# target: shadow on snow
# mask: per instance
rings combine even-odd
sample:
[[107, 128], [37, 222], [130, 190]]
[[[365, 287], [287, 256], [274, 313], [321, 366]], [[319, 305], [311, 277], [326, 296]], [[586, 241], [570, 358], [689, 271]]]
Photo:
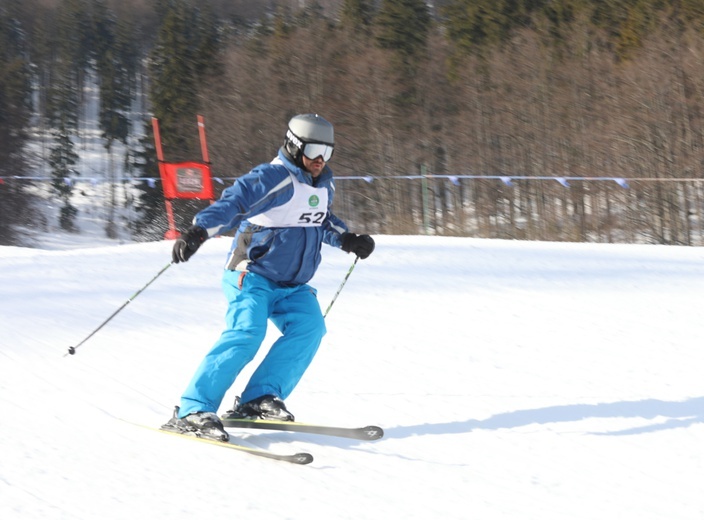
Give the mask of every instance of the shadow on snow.
[[457, 422], [394, 427], [385, 429], [385, 438], [402, 438], [417, 435], [429, 435], [466, 433], [476, 430], [492, 430], [516, 428], [533, 424], [542, 424], [574, 422], [592, 418], [632, 418], [653, 419], [659, 417], [669, 418], [665, 422], [610, 432], [590, 432], [599, 435], [627, 435], [647, 433], [677, 428], [687, 427], [693, 424], [704, 422], [704, 397], [697, 397], [682, 401], [665, 401], [654, 399], [608, 403], [563, 405], [501, 413], [482, 420], [470, 420]]

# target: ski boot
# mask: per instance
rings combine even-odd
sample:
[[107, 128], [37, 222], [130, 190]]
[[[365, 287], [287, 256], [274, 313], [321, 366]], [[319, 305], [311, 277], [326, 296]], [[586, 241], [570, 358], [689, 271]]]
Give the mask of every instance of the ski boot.
[[165, 424], [161, 426], [162, 430], [174, 432], [192, 436], [200, 437], [223, 442], [229, 441], [229, 435], [225, 430], [220, 420], [216, 414], [211, 412], [196, 412], [182, 418], [178, 418], [179, 408], [177, 405], [174, 411], [173, 417]]
[[265, 395], [246, 403], [240, 403], [240, 398], [236, 397], [233, 409], [225, 413], [222, 417], [224, 419], [255, 419], [285, 421], [295, 421], [294, 415], [287, 410], [283, 401], [278, 397], [271, 395]]

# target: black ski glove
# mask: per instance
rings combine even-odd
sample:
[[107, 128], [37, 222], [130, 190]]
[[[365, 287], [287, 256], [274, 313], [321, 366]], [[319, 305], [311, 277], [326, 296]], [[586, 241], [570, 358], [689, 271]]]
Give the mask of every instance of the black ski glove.
[[347, 232], [342, 234], [341, 238], [342, 242], [341, 249], [349, 253], [354, 253], [362, 259], [366, 259], [373, 251], [375, 246], [374, 240], [368, 235], [355, 235], [357, 234]]
[[206, 230], [198, 226], [192, 226], [181, 236], [175, 242], [172, 252], [172, 259], [174, 263], [185, 262], [189, 259], [208, 238], [208, 234]]

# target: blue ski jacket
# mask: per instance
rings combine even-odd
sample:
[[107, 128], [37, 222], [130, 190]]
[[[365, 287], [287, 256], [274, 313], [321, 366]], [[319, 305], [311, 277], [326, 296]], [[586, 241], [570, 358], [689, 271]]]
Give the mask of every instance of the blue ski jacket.
[[195, 215], [193, 223], [207, 231], [209, 238], [237, 229], [226, 264], [226, 269], [255, 272], [283, 286], [293, 286], [307, 283], [314, 275], [321, 261], [321, 244], [325, 243], [334, 247], [341, 247], [341, 235], [348, 230], [346, 224], [332, 213], [331, 208], [335, 191], [332, 171], [327, 165], [316, 179], [295, 164], [282, 148], [271, 163], [260, 165], [236, 180], [234, 184], [224, 190], [220, 199]]

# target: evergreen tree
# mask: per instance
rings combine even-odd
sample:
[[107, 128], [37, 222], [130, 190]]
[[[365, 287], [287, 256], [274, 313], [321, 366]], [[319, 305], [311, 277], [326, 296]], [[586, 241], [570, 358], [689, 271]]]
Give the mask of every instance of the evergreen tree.
[[396, 58], [396, 68], [400, 76], [401, 84], [404, 88], [397, 100], [403, 106], [413, 105], [417, 100], [417, 94], [414, 82], [419, 64], [426, 58], [427, 42], [432, 21], [428, 7], [424, 0], [384, 0], [376, 19], [376, 23], [378, 27], [377, 41], [381, 47], [393, 51]]
[[116, 160], [114, 156], [113, 145], [116, 140], [126, 144], [130, 128], [130, 112], [135, 71], [133, 67], [135, 52], [130, 42], [130, 36], [124, 24], [119, 24], [101, 0], [94, 2], [93, 19], [93, 28], [96, 45], [94, 51], [100, 91], [100, 101], [99, 122], [108, 156], [108, 175], [110, 199], [108, 203], [108, 216], [105, 230], [107, 238], [118, 238], [115, 223], [117, 179], [115, 172]]
[[[613, 45], [613, 49], [618, 59], [628, 59], [634, 50], [641, 46], [644, 38], [655, 26], [659, 9], [663, 8], [665, 3], [658, 0], [595, 0], [593, 3], [592, 20], [597, 26], [606, 30]], [[677, 5], [675, 11], [679, 10], [681, 5]], [[674, 4], [682, 4], [679, 0]]]
[[130, 224], [135, 240], [142, 241], [161, 240], [168, 225], [164, 209], [164, 198], [160, 183], [155, 181], [160, 177], [151, 122], [146, 120], [143, 127], [147, 130], [144, 136], [140, 139], [138, 148], [134, 153], [134, 169], [142, 172], [142, 176], [153, 180], [141, 180], [136, 187], [137, 195], [136, 207], [140, 214], [140, 218]]
[[71, 231], [75, 231], [75, 217], [79, 211], [72, 205], [73, 182], [66, 180], [80, 173], [73, 168], [79, 160], [71, 137], [77, 135], [85, 72], [89, 64], [91, 53], [90, 23], [87, 14], [87, 5], [85, 0], [62, 0], [58, 5], [49, 48], [46, 65], [49, 69], [48, 78], [46, 108], [46, 117], [52, 130], [53, 142], [48, 160], [52, 173], [52, 188], [59, 197], [63, 204], [60, 211], [59, 223], [62, 228]]
[[411, 65], [416, 61], [421, 58], [427, 47], [427, 40], [431, 23], [430, 13], [425, 0], [384, 0], [382, 4], [376, 20], [379, 30], [377, 38], [381, 47], [393, 50], [400, 56], [404, 64]]
[[457, 45], [462, 52], [481, 54], [487, 46], [498, 44], [507, 36], [512, 20], [511, 11], [516, 9], [518, 3], [507, 0], [453, 0], [443, 10], [450, 39]]
[[65, 125], [61, 125], [55, 132], [55, 145], [51, 150], [49, 159], [49, 163], [52, 169], [52, 188], [63, 204], [60, 210], [59, 222], [62, 229], [69, 231], [76, 231], [75, 224], [75, 218], [78, 212], [71, 202], [71, 198], [73, 191], [73, 184], [71, 178], [75, 173], [73, 168], [77, 162], [79, 157], [75, 151], [73, 142], [71, 138], [70, 132]]
[[78, 130], [80, 108], [82, 100], [84, 73], [88, 69], [91, 52], [90, 22], [87, 15], [87, 5], [85, 0], [62, 0], [57, 9], [54, 35], [52, 40], [48, 66], [50, 67], [47, 101], [47, 117], [52, 127], [74, 132]]
[[11, 181], [5, 181], [2, 177], [22, 175], [25, 167], [23, 153], [23, 148], [27, 140], [27, 129], [30, 113], [30, 65], [27, 60], [27, 42], [26, 35], [16, 14], [20, 1], [10, 0], [0, 8], [0, 244], [12, 245], [15, 241], [13, 225], [21, 221], [30, 209], [29, 196], [24, 192], [23, 187]]
[[100, 87], [100, 102], [99, 125], [106, 143], [105, 147], [109, 152], [114, 141], [125, 143], [129, 134], [130, 118], [130, 112], [135, 74], [134, 59], [136, 52], [133, 47], [128, 29], [124, 24], [119, 24], [101, 2], [96, 2], [93, 21], [95, 41], [99, 43], [94, 50], [98, 79]]
[[341, 13], [342, 24], [353, 32], [358, 34], [362, 34], [367, 31], [372, 22], [373, 14], [373, 7], [370, 0], [344, 0]]
[[[189, 0], [166, 0], [157, 2], [157, 11], [163, 18], [151, 56], [149, 96], [154, 116], [159, 120], [162, 142], [166, 159], [170, 162], [197, 160], [200, 156], [199, 142], [197, 134], [196, 118], [198, 111], [201, 84], [220, 71], [218, 30], [216, 18], [207, 6], [194, 7]], [[142, 185], [139, 210], [142, 220], [134, 225], [139, 229], [148, 229], [154, 223], [153, 214], [163, 214], [163, 191]], [[152, 135], [151, 122], [145, 122], [145, 134]], [[143, 170], [146, 177], [154, 174]], [[182, 219], [182, 214], [177, 211], [177, 219]], [[161, 197], [154, 197], [156, 191]]]
[[217, 30], [212, 21], [203, 16], [201, 11], [193, 7], [185, 0], [174, 0], [169, 3], [161, 26], [158, 32], [156, 45], [151, 57], [151, 75], [152, 79], [150, 97], [154, 115], [159, 119], [165, 151], [174, 160], [192, 159], [197, 152], [197, 139], [194, 144], [193, 133], [194, 123], [198, 110], [199, 83], [205, 80], [218, 51], [216, 40]]

